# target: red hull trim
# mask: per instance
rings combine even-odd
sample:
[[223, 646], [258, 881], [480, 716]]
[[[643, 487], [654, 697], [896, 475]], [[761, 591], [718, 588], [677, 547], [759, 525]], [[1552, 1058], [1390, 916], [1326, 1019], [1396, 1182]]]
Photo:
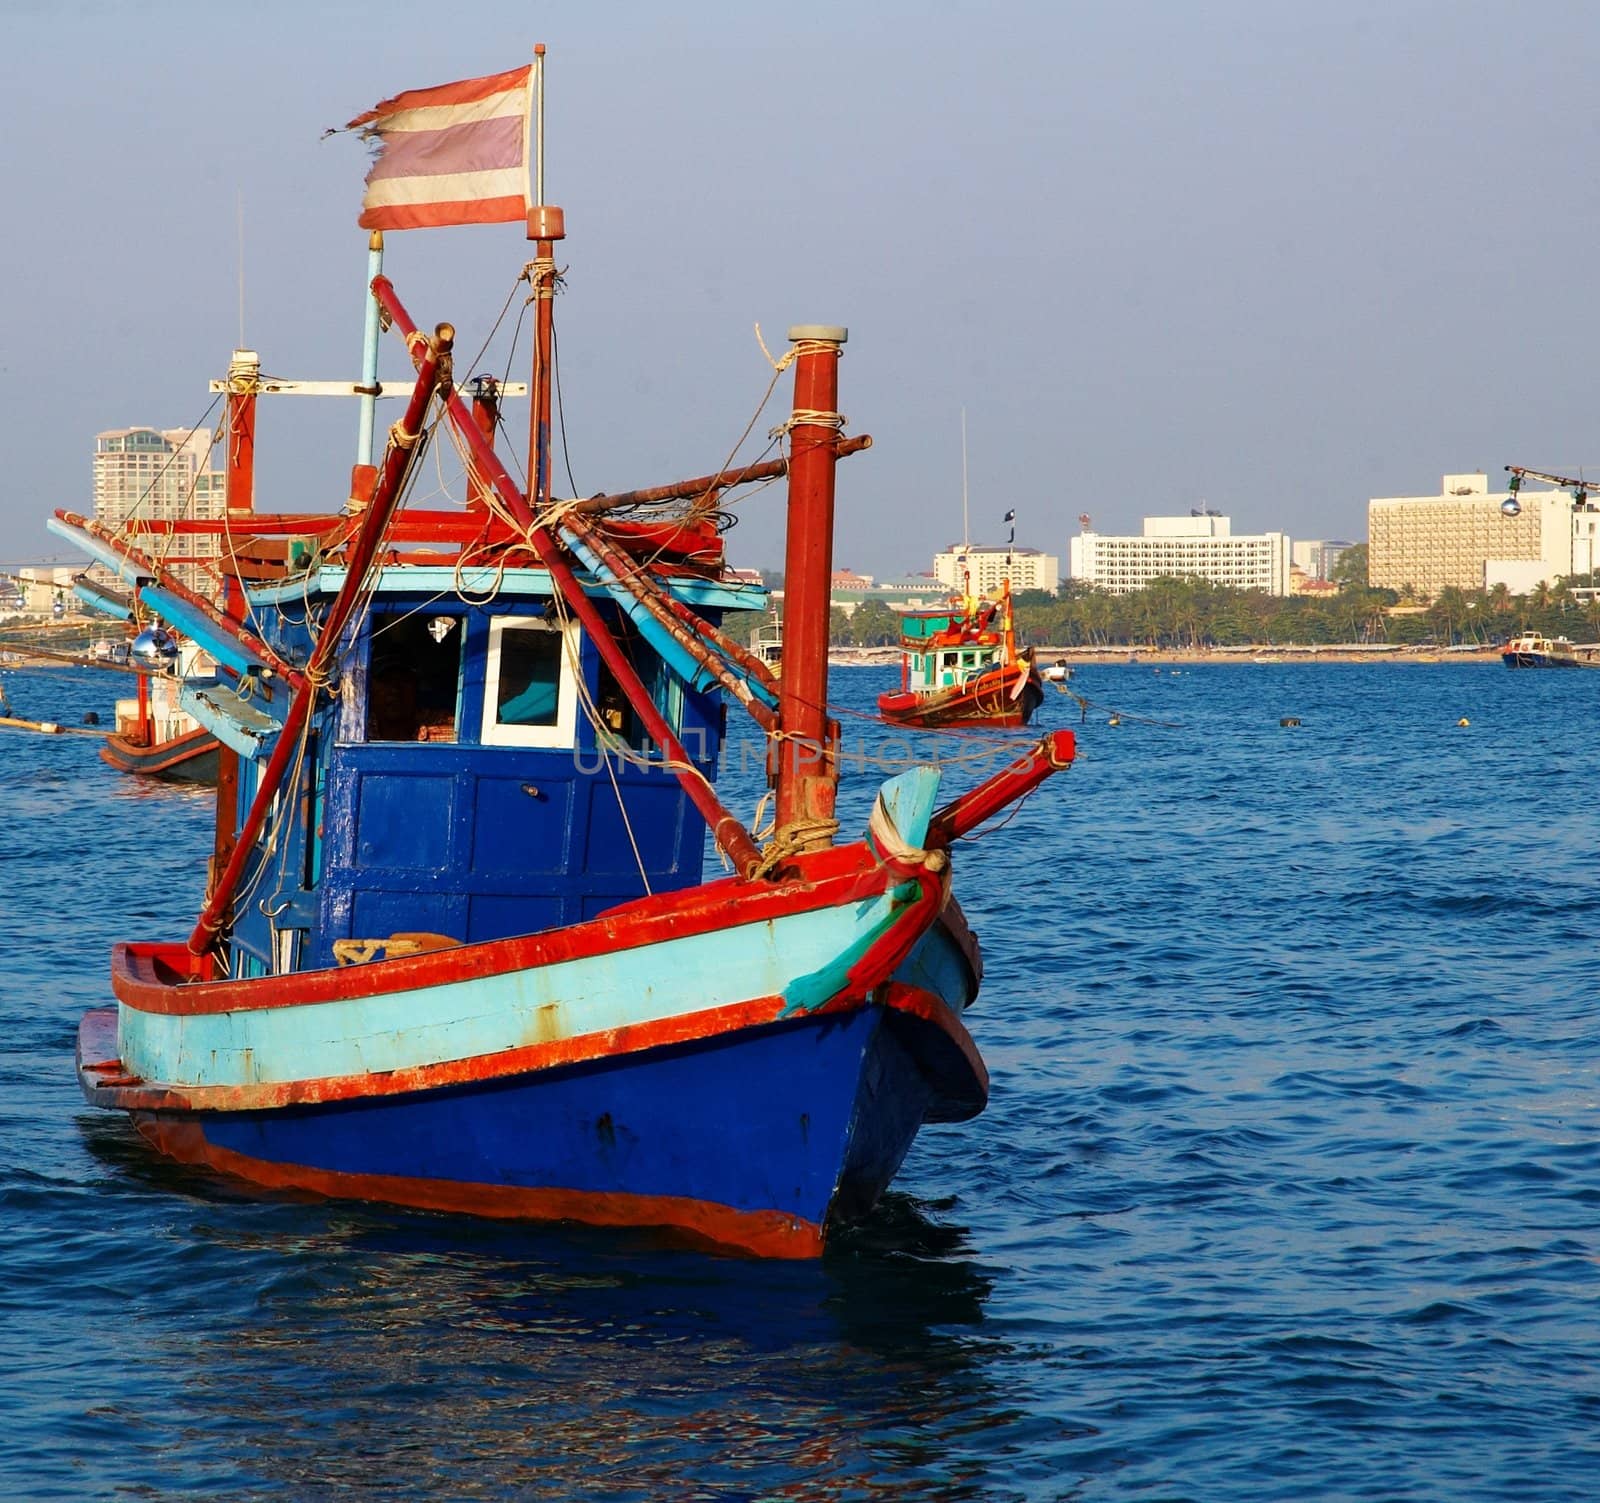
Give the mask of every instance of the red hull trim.
[[1024, 660], [989, 669], [968, 683], [937, 690], [902, 689], [881, 694], [877, 702], [880, 715], [888, 723], [915, 728], [935, 728], [952, 725], [981, 725], [1005, 728], [1025, 727], [1043, 696], [1042, 685], [1030, 661]]
[[[100, 758], [118, 770], [136, 775], [178, 777], [185, 776], [184, 769], [206, 758], [217, 758], [220, 753], [220, 744], [211, 732], [201, 726], [181, 736], [153, 745], [142, 745], [118, 734], [109, 734], [100, 749]], [[191, 769], [189, 776], [196, 776]]]
[[200, 1014], [336, 1001], [389, 994], [545, 966], [863, 900], [920, 875], [922, 870], [884, 861], [864, 842], [796, 857], [797, 879], [763, 887], [733, 877], [677, 893], [636, 900], [596, 919], [559, 930], [432, 951], [425, 954], [295, 974], [289, 996], [283, 977], [209, 981], [198, 979], [198, 960], [181, 944], [122, 943], [113, 948], [112, 987], [122, 1005], [147, 1013]]

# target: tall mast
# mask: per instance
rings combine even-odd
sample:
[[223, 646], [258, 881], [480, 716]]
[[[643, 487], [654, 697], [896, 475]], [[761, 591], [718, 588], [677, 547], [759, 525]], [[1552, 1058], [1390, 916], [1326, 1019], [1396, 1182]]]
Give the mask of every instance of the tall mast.
[[544, 43], [536, 44], [528, 82], [533, 96], [528, 114], [534, 139], [525, 145], [525, 157], [532, 172], [527, 220], [527, 237], [536, 243], [536, 256], [526, 269], [536, 307], [536, 320], [532, 372], [529, 455], [530, 477], [528, 502], [536, 515], [548, 504], [551, 492], [550, 460], [551, 360], [553, 341], [553, 301], [555, 285], [554, 241], [564, 238], [564, 216], [561, 208], [544, 204]]

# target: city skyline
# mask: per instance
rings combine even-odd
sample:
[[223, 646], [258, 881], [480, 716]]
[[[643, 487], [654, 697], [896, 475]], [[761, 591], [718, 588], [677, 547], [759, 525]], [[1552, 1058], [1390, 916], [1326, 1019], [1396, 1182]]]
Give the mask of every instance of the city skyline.
[[[135, 422], [166, 430], [200, 422], [234, 344], [260, 348], [266, 371], [313, 380], [357, 375], [366, 235], [355, 226], [367, 157], [351, 136], [320, 136], [394, 90], [515, 66], [539, 39], [549, 43], [549, 196], [568, 212], [558, 316], [565, 420], [556, 489], [584, 493], [676, 480], [720, 465], [772, 377], [754, 326], [775, 355], [790, 324], [825, 319], [849, 326], [840, 406], [876, 444], [841, 467], [837, 556], [868, 572], [894, 572], [912, 525], [937, 546], [961, 534], [964, 408], [973, 535], [989, 539], [1010, 507], [1031, 544], [1061, 553], [1083, 511], [1105, 532], [1133, 532], [1143, 515], [1214, 506], [1248, 533], [1278, 527], [1294, 537], [1361, 537], [1370, 497], [1422, 493], [1440, 473], [1524, 465], [1592, 472], [1584, 340], [1566, 333], [1588, 290], [1588, 139], [1568, 106], [1600, 41], [1600, 14], [1580, 5], [1353, 3], [1328, 13], [1237, 0], [1204, 10], [1047, 5], [854, 8], [829, 0], [803, 20], [741, 6], [667, 15], [641, 5], [547, 19], [489, 2], [464, 30], [411, 0], [396, 0], [376, 31], [364, 8], [290, 0], [262, 15], [172, 0], [152, 9], [20, 5], [8, 16], [10, 233], [0, 248], [0, 277], [17, 290], [0, 383], [17, 434], [0, 521], [0, 557], [53, 557], [43, 517], [89, 501], [91, 435]], [[451, 319], [474, 350], [500, 314], [527, 250], [514, 228], [484, 226], [391, 235], [387, 270], [423, 322]], [[308, 400], [264, 412], [259, 456], [262, 505], [338, 507], [354, 441], [354, 404]], [[780, 489], [742, 501], [730, 555], [741, 565], [782, 566]], [[1521, 58], [1539, 67], [1511, 109], [1485, 109], [1483, 89]], [[1500, 211], [1510, 189], [1563, 206], [1559, 230]], [[812, 93], [803, 123], [775, 102], [800, 78]], [[26, 122], [49, 119], [50, 151], [33, 151]], [[390, 340], [384, 374], [405, 366]]]

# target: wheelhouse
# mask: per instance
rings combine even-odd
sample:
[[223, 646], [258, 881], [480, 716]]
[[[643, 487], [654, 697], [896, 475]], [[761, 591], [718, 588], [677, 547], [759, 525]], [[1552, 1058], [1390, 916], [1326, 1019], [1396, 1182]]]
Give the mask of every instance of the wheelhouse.
[[[285, 784], [263, 838], [266, 856], [252, 890], [239, 896], [230, 933], [230, 974], [249, 977], [518, 935], [578, 923], [638, 897], [701, 882], [706, 830], [585, 630], [563, 612], [542, 570], [508, 570], [475, 588], [450, 569], [409, 566], [383, 572], [355, 634], [344, 691], [309, 721], [293, 779]], [[726, 715], [718, 695], [696, 691], [604, 600], [602, 610], [701, 778], [714, 782]], [[219, 854], [255, 798], [261, 762], [249, 754], [263, 731], [250, 716], [276, 718], [270, 685], [247, 676], [239, 694], [218, 683], [190, 685], [216, 726], [219, 707], [234, 724], [235, 788], [219, 804]], [[250, 593], [250, 612], [264, 642], [287, 658], [306, 660], [318, 606], [338, 592], [344, 570], [326, 569]], [[713, 622], [727, 609], [759, 609], [765, 598], [759, 587], [684, 578], [675, 592]]]

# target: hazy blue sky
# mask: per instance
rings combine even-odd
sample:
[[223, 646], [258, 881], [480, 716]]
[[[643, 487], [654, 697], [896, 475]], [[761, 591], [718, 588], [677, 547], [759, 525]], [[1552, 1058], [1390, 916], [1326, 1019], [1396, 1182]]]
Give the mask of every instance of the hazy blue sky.
[[[1364, 537], [1367, 497], [1433, 491], [1444, 471], [1600, 467], [1591, 409], [1600, 7], [1590, 0], [1111, 3], [505, 4], [191, 3], [0, 0], [4, 468], [0, 559], [58, 554], [41, 521], [56, 506], [88, 508], [93, 434], [110, 426], [194, 424], [239, 335], [239, 202], [244, 225], [245, 338], [272, 374], [329, 379], [357, 374], [366, 235], [355, 224], [367, 159], [356, 139], [319, 137], [391, 92], [518, 66], [538, 39], [548, 43], [548, 198], [566, 208], [568, 285], [556, 307], [573, 474], [583, 492], [656, 484], [718, 467], [769, 379], [751, 325], [775, 342], [796, 321], [848, 324], [840, 407], [877, 445], [841, 472], [837, 559], [878, 574], [928, 566], [931, 551], [961, 533], [960, 410], [967, 409], [973, 533], [982, 540], [1015, 505], [1021, 540], [1063, 554], [1081, 511], [1107, 532], [1202, 503], [1231, 513], [1237, 530], [1285, 529], [1297, 537]], [[453, 320], [475, 350], [509, 293], [528, 249], [515, 225], [390, 235], [387, 269], [419, 323]], [[259, 435], [263, 507], [331, 510], [343, 498], [356, 428], [353, 402], [265, 401]], [[751, 499], [731, 543], [736, 563], [781, 562], [781, 490]]]

